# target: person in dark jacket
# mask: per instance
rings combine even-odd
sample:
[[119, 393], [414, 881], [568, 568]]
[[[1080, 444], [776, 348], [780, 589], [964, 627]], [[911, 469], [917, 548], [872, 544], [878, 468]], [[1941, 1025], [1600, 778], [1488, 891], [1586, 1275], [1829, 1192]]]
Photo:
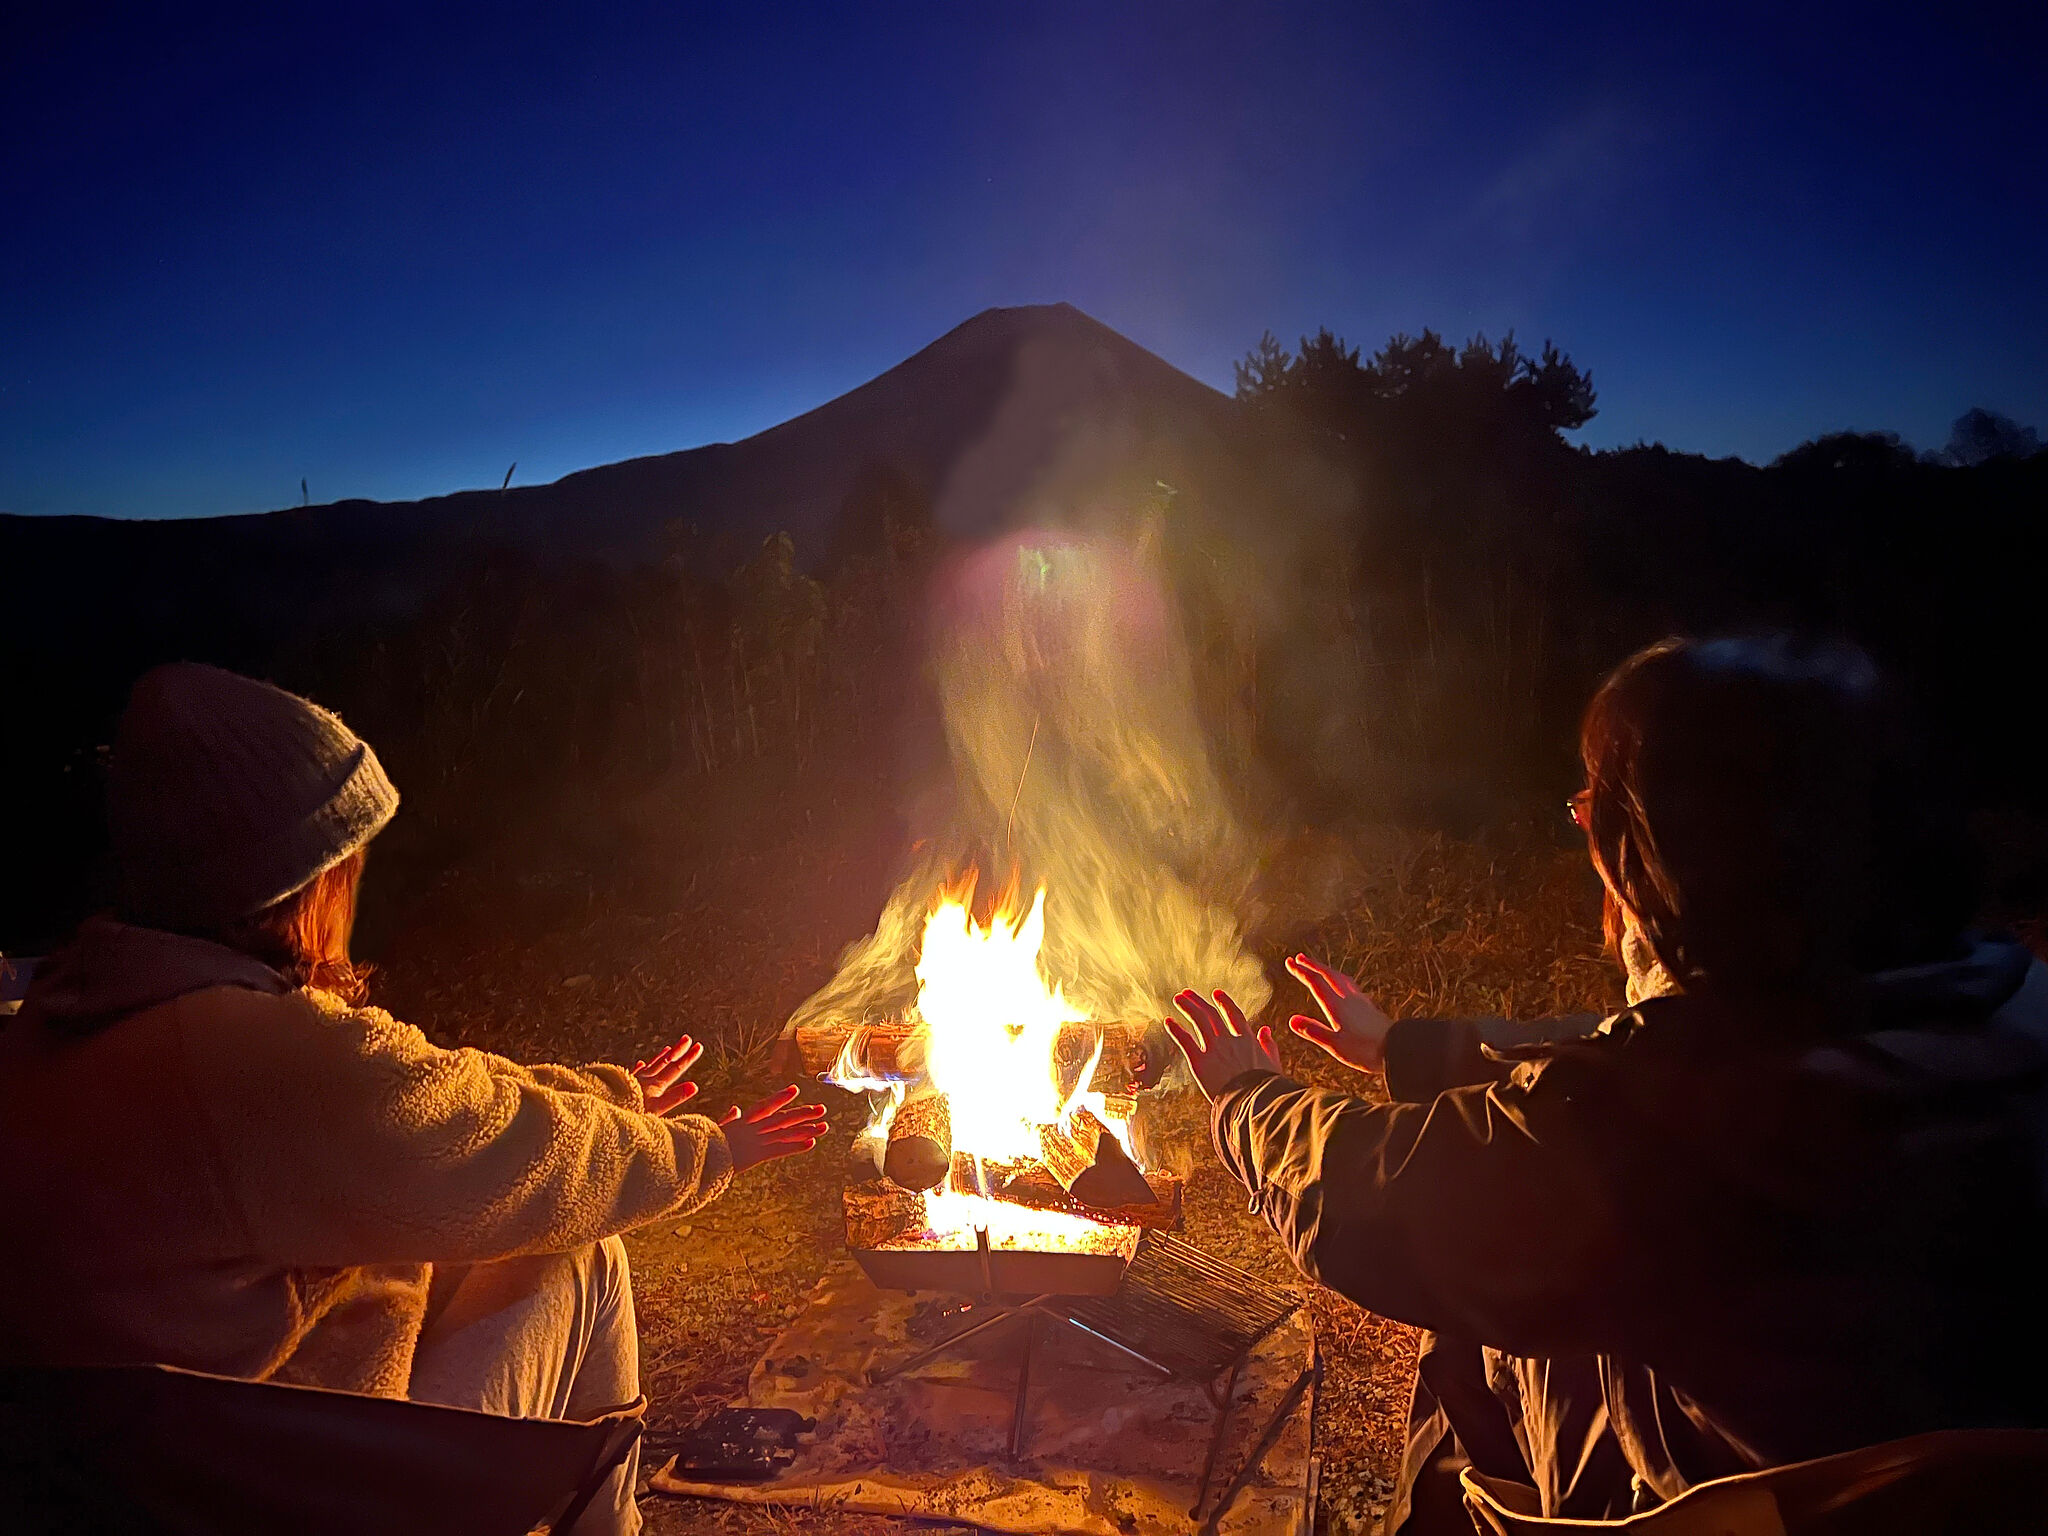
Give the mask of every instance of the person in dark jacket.
[[1698, 1482], [1945, 1428], [2048, 1427], [2048, 1323], [2042, 1313], [2048, 1167], [2048, 970], [2018, 943], [1969, 931], [1975, 898], [1953, 801], [1937, 792], [1873, 665], [1853, 647], [1768, 639], [1663, 642], [1627, 660], [1591, 701], [1581, 737], [1587, 787], [1569, 805], [1606, 890], [1607, 937], [1628, 975], [1628, 1008], [1590, 1029], [1534, 1045], [1471, 1021], [1389, 1020], [1350, 978], [1304, 955], [1288, 961], [1323, 1016], [1295, 1016], [1290, 1027], [1360, 1071], [1385, 1073], [1388, 1103], [1294, 1082], [1230, 997], [1181, 994], [1174, 1032], [1211, 1104], [1215, 1147], [1303, 1271], [1374, 1311], [1427, 1329], [1402, 1494], [1450, 1428], [1478, 1471], [1534, 1484], [1546, 1514], [1601, 1518], [1670, 1499]]

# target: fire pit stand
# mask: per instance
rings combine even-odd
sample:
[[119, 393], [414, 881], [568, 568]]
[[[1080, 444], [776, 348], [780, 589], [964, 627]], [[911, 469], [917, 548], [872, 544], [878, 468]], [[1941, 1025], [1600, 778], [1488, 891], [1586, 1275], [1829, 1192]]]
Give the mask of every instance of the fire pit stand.
[[[1011, 1459], [1023, 1456], [1032, 1369], [1041, 1344], [1042, 1318], [1108, 1345], [1164, 1378], [1200, 1382], [1217, 1415], [1190, 1517], [1200, 1516], [1232, 1415], [1239, 1372], [1249, 1351], [1300, 1306], [1297, 1300], [1265, 1289], [1251, 1276], [1159, 1231], [1144, 1232], [1115, 1292], [1106, 1296], [1042, 1294], [1005, 1303], [996, 1303], [989, 1278], [987, 1234], [977, 1233], [985, 1283], [982, 1300], [992, 1311], [893, 1367], [869, 1373], [876, 1385], [906, 1374], [1012, 1321], [1021, 1321], [1026, 1333], [1009, 1433]], [[1306, 1372], [1276, 1409], [1205, 1524], [1211, 1528], [1262, 1457], [1280, 1421], [1290, 1414], [1308, 1384]]]

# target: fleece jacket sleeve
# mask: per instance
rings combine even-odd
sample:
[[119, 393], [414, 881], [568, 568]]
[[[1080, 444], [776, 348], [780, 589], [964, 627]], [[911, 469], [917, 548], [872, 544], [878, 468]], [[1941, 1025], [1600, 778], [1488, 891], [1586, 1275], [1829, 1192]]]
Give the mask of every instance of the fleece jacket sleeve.
[[593, 1094], [621, 1107], [638, 1111], [644, 1109], [644, 1096], [638, 1082], [628, 1070], [614, 1064], [603, 1063], [574, 1067], [556, 1064], [522, 1065], [492, 1054], [489, 1059], [494, 1076], [523, 1076], [539, 1086], [561, 1091]]
[[557, 1067], [533, 1070], [477, 1050], [444, 1050], [379, 1009], [347, 1010], [315, 993], [275, 997], [214, 991], [188, 1001], [181, 1041], [229, 1195], [244, 1219], [253, 1251], [280, 1262], [308, 1266], [409, 1262], [457, 1263], [574, 1249], [663, 1216], [693, 1210], [719, 1195], [731, 1178], [731, 1159], [722, 1131], [702, 1116], [655, 1117], [638, 1109], [639, 1088]]
[[1612, 1262], [1622, 1218], [1585, 1115], [1601, 1112], [1596, 1099], [1532, 1064], [1523, 1064], [1508, 1082], [1455, 1089], [1424, 1104], [1371, 1102], [1262, 1071], [1243, 1074], [1212, 1105], [1212, 1129], [1223, 1164], [1243, 1183], [1302, 1271], [1382, 1315], [1528, 1355], [1565, 1353], [1594, 1347], [1615, 1278]]

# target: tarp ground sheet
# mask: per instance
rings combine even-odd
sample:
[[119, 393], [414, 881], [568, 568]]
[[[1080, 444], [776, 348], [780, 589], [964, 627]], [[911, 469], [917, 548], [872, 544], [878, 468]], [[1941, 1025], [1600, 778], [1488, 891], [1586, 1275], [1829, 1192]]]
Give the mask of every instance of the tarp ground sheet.
[[[1163, 1380], [1074, 1328], [1040, 1319], [1023, 1456], [1013, 1463], [1007, 1442], [1027, 1325], [1006, 1323], [902, 1376], [871, 1386], [868, 1373], [902, 1362], [973, 1319], [945, 1316], [941, 1297], [878, 1291], [849, 1257], [828, 1267], [802, 1312], [756, 1364], [740, 1406], [791, 1409], [818, 1422], [789, 1467], [770, 1481], [736, 1485], [696, 1482], [677, 1475], [673, 1460], [650, 1479], [655, 1492], [956, 1522], [1026, 1536], [1180, 1536], [1203, 1527], [1190, 1513], [1217, 1413], [1199, 1383]], [[1311, 1528], [1310, 1455], [1314, 1394], [1312, 1380], [1216, 1527], [1220, 1536], [1295, 1536]], [[1203, 1513], [1205, 1518], [1316, 1353], [1306, 1312], [1296, 1312], [1252, 1351], [1239, 1377], [1228, 1436], [1220, 1449]]]

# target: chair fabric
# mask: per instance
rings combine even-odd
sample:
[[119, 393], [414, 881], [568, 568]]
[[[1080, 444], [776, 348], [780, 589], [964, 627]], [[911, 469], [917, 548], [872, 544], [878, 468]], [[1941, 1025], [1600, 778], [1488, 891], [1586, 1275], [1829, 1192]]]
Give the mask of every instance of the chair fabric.
[[637, 1442], [643, 1426], [644, 1398], [587, 1422], [510, 1418], [469, 1410], [306, 1387], [244, 1381], [164, 1366], [124, 1366], [0, 1371], [0, 1529], [156, 1536], [286, 1532], [330, 1536], [375, 1531], [390, 1536], [520, 1536], [572, 1514]]
[[1533, 1488], [1465, 1470], [1461, 1476], [1467, 1510], [1480, 1536], [1563, 1536], [1568, 1533], [1625, 1533], [1629, 1536], [1867, 1536], [1896, 1532], [1991, 1536], [2048, 1531], [2048, 1430], [1962, 1430], [1931, 1433], [1837, 1455], [1703, 1483], [1657, 1509], [1611, 1521], [1543, 1518]]

